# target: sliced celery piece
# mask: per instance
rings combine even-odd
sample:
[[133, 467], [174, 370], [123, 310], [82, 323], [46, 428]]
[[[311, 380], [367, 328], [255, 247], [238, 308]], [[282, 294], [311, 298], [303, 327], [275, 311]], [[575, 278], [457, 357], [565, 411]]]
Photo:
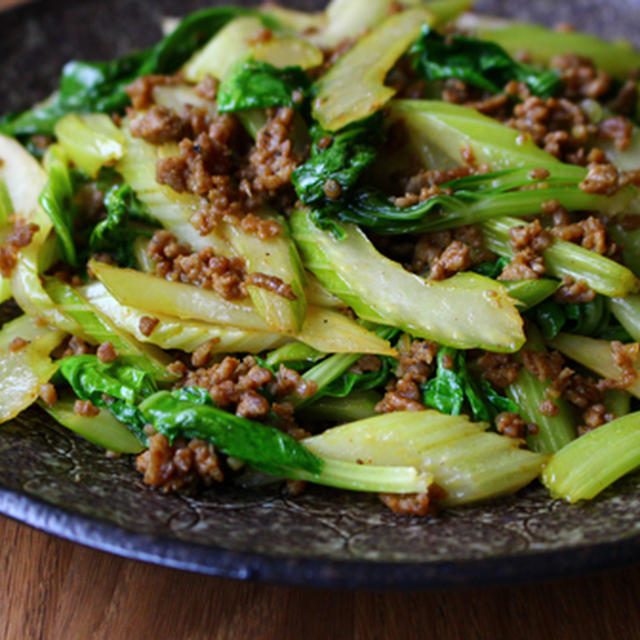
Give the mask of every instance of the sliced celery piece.
[[607, 299], [607, 304], [609, 309], [624, 328], [635, 341], [640, 341], [640, 294], [633, 294], [622, 298], [611, 298]]
[[182, 242], [187, 242], [197, 251], [210, 246], [217, 255], [232, 256], [233, 252], [227, 241], [215, 232], [202, 236], [188, 220], [202, 207], [206, 206], [206, 200], [190, 193], [179, 193], [164, 185], [160, 185], [156, 179], [156, 166], [158, 158], [158, 148], [141, 139], [132, 136], [129, 129], [129, 124], [126, 119], [123, 123], [122, 132], [126, 140], [127, 152], [116, 165], [116, 170], [133, 189], [140, 200], [148, 209], [150, 215], [171, 232]]
[[121, 132], [106, 114], [77, 114], [73, 113], [67, 115], [58, 121], [55, 126], [55, 134], [57, 139], [76, 166], [90, 176], [95, 177], [102, 166], [113, 164], [123, 156], [126, 150], [124, 137]]
[[0, 350], [7, 350], [13, 339], [20, 337], [28, 342], [32, 342], [37, 339], [51, 332], [51, 329], [38, 323], [30, 316], [23, 314], [3, 324], [0, 330]]
[[[573, 414], [570, 407], [562, 397], [552, 399], [558, 410], [557, 416], [549, 416], [540, 412], [540, 404], [549, 397], [547, 393], [550, 387], [549, 381], [541, 381], [534, 375], [522, 366], [515, 381], [506, 388], [507, 396], [517, 404], [521, 417], [527, 422], [536, 424], [539, 429], [538, 433], [527, 437], [527, 444], [532, 450], [542, 453], [554, 453], [573, 440], [576, 436]], [[544, 342], [537, 328], [533, 325], [528, 326], [528, 340], [523, 349], [533, 351], [546, 351]]]
[[329, 131], [335, 131], [380, 109], [396, 93], [393, 89], [384, 85], [385, 76], [396, 61], [418, 36], [423, 22], [432, 25], [435, 19], [433, 14], [423, 8], [413, 8], [389, 17], [377, 27], [357, 41], [356, 45], [347, 53], [316, 83], [316, 97], [313, 103], [312, 114], [323, 128]]
[[99, 344], [107, 341], [111, 342], [119, 355], [127, 356], [141, 368], [149, 371], [158, 381], [170, 381], [176, 378], [167, 371], [167, 366], [173, 361], [167, 354], [151, 345], [144, 345], [131, 336], [118, 329], [112, 321], [89, 303], [77, 290], [55, 278], [48, 278], [45, 287], [47, 292], [61, 309], [81, 326], [84, 334], [88, 335], [93, 341]]
[[345, 305], [340, 299], [329, 292], [311, 272], [305, 272], [306, 288], [306, 297], [309, 304], [325, 308], [344, 309]]
[[375, 406], [382, 398], [381, 394], [373, 390], [353, 392], [344, 397], [324, 397], [305, 407], [303, 406], [297, 413], [302, 422], [349, 422], [372, 417], [376, 415]]
[[235, 352], [258, 353], [275, 348], [290, 338], [273, 332], [250, 331], [228, 326], [223, 327], [208, 323], [189, 320], [183, 320], [164, 314], [153, 314], [158, 323], [148, 337], [140, 331], [140, 321], [147, 313], [133, 307], [120, 304], [106, 289], [102, 283], [94, 282], [82, 288], [81, 292], [90, 304], [111, 320], [120, 329], [128, 332], [139, 341], [154, 344], [164, 349], [178, 349], [190, 353], [206, 342], [211, 341], [211, 353], [231, 353]]
[[90, 417], [78, 415], [74, 410], [74, 397], [62, 397], [52, 407], [41, 401], [38, 404], [59, 423], [92, 443], [111, 451], [128, 454], [140, 453], [145, 447], [137, 439], [125, 424], [116, 419], [110, 411], [101, 407], [97, 415]]
[[511, 54], [516, 54], [525, 50], [535, 64], [547, 65], [554, 56], [565, 54], [574, 54], [591, 59], [597, 67], [621, 80], [626, 80], [630, 73], [640, 68], [640, 54], [628, 43], [619, 41], [615, 42], [606, 41], [592, 35], [576, 31], [570, 32], [553, 30], [540, 25], [530, 24], [512, 24], [499, 28], [491, 28], [490, 24], [483, 25], [479, 20], [476, 31], [478, 37], [496, 42]]
[[290, 219], [292, 232], [307, 268], [314, 273], [326, 288], [345, 302], [363, 319], [399, 327], [416, 336], [432, 339], [447, 345], [463, 348], [480, 347], [495, 351], [516, 351], [523, 343], [522, 320], [500, 283], [469, 272], [441, 282], [428, 282], [404, 270], [401, 266], [378, 253], [362, 231], [354, 225], [344, 225], [345, 238], [340, 240], [316, 227], [305, 210], [299, 208]]
[[295, 37], [274, 37], [267, 41], [256, 44], [251, 51], [251, 57], [255, 60], [268, 63], [278, 68], [283, 68], [289, 66], [298, 66], [305, 70], [321, 65], [323, 61], [322, 51], [311, 43], [303, 39]]
[[619, 389], [610, 389], [605, 392], [605, 396], [604, 403], [608, 412], [612, 413], [617, 418], [627, 415], [630, 411], [631, 405], [631, 396], [627, 391]]
[[530, 308], [538, 304], [550, 296], [560, 287], [560, 283], [556, 280], [545, 278], [541, 278], [534, 280], [501, 281], [508, 295], [516, 300], [518, 308], [522, 311]]
[[560, 170], [568, 179], [580, 181], [586, 174], [586, 168], [561, 163], [553, 156], [539, 148], [531, 138], [469, 107], [436, 100], [394, 100], [389, 104], [391, 118], [402, 120], [408, 131], [412, 148], [429, 168], [442, 168], [442, 155], [450, 159], [451, 163], [457, 165], [466, 164], [470, 152], [476, 163], [487, 164], [493, 170], [523, 167], [542, 167], [553, 173]]
[[[556, 349], [569, 358], [577, 362], [606, 378], [619, 379], [621, 374], [620, 370], [616, 365], [611, 350], [611, 342], [567, 333], [561, 333], [553, 339], [547, 342], [552, 348]], [[626, 390], [636, 397], [640, 397], [640, 378], [637, 378]]]
[[281, 364], [285, 364], [288, 362], [299, 361], [311, 363], [315, 362], [320, 359], [324, 358], [326, 354], [317, 350], [302, 342], [292, 341], [276, 349], [268, 354], [265, 359], [268, 366], [277, 367]]
[[492, 433], [485, 433], [486, 424], [470, 422], [466, 416], [448, 416], [433, 410], [418, 412], [397, 412], [355, 422], [331, 429], [303, 441], [312, 452], [322, 457], [353, 461], [360, 460], [366, 464], [381, 465], [405, 464], [424, 472], [433, 474], [435, 482], [448, 492], [444, 504], [454, 505], [482, 500], [513, 492], [527, 484], [539, 474], [547, 456], [520, 449], [518, 441]]
[[[14, 417], [33, 403], [38, 398], [40, 386], [48, 382], [57, 369], [57, 365], [52, 362], [49, 356], [50, 352], [61, 343], [65, 335], [64, 331], [56, 330], [48, 330], [19, 351], [13, 351], [8, 348], [0, 349], [0, 424]], [[4, 342], [2, 335], [4, 331], [4, 327], [0, 332], [0, 342]], [[8, 331], [13, 331], [16, 326], [11, 326]]]
[[610, 224], [607, 229], [610, 236], [613, 241], [622, 247], [623, 262], [635, 275], [640, 275], [640, 230], [630, 231], [625, 230], [620, 224]]
[[274, 4], [264, 6], [260, 9], [261, 13], [273, 18], [280, 24], [283, 31], [301, 34], [311, 31], [318, 32], [326, 27], [326, 12], [321, 12], [313, 13], [305, 11], [300, 11], [283, 7]]
[[14, 212], [13, 205], [5, 182], [1, 172], [2, 168], [0, 165], [0, 227], [4, 226], [8, 224], [9, 218]]
[[635, 412], [607, 423], [589, 432], [577, 439], [555, 454], [542, 473], [542, 481], [555, 498], [563, 498], [572, 503], [585, 499], [591, 499], [619, 478], [640, 466], [640, 412]]
[[181, 113], [187, 104], [196, 107], [204, 109], [213, 117], [216, 113], [216, 108], [215, 103], [200, 96], [196, 93], [193, 86], [184, 84], [176, 85], [158, 85], [153, 88], [153, 99], [156, 104], [163, 106]]
[[[568, 276], [577, 281], [583, 281], [593, 290], [606, 296], [624, 296], [638, 289], [640, 282], [628, 268], [606, 257], [569, 242], [555, 240], [551, 246], [543, 251], [543, 256], [547, 274], [556, 277]], [[499, 255], [511, 257], [513, 253], [510, 242], [509, 230], [514, 227], [524, 225], [523, 221], [516, 218], [505, 217], [481, 223], [486, 247]]]
[[235, 63], [246, 57], [251, 46], [251, 40], [256, 37], [263, 28], [263, 23], [258, 17], [245, 16], [234, 19], [214, 35], [212, 39], [192, 56], [183, 67], [183, 72], [187, 80], [194, 82], [199, 82], [207, 75], [211, 75], [221, 80]]
[[288, 226], [285, 219], [270, 212], [262, 212], [262, 218], [276, 220], [281, 226], [281, 231], [276, 237], [261, 239], [255, 235], [244, 231], [238, 225], [225, 225], [225, 232], [236, 253], [244, 258], [248, 273], [256, 272], [277, 278], [285, 284], [290, 286], [295, 298], [291, 300], [271, 290], [251, 285], [246, 288], [256, 309], [269, 327], [278, 332], [297, 333], [301, 328], [305, 318], [307, 305], [304, 289], [305, 285], [303, 268], [295, 245], [290, 237]]

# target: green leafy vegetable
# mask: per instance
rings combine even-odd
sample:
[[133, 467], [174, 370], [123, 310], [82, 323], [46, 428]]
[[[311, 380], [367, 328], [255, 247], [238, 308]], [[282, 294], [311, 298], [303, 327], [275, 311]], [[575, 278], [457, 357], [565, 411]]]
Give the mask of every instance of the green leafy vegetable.
[[467, 402], [475, 419], [490, 422], [498, 413], [506, 411], [518, 413], [518, 407], [509, 399], [498, 394], [486, 380], [477, 381], [469, 374], [464, 353], [448, 347], [442, 347], [438, 353], [436, 375], [425, 384], [423, 391], [423, 400], [425, 405], [450, 415], [460, 415]]
[[502, 272], [505, 266], [506, 266], [510, 263], [510, 259], [504, 256], [500, 256], [493, 262], [482, 262], [471, 269], [475, 272], [490, 278], [497, 279]]
[[[13, 136], [26, 136], [38, 133], [52, 135], [55, 123], [63, 116], [72, 112], [96, 112], [108, 114], [121, 111], [130, 103], [125, 87], [138, 77], [149, 74], [170, 74], [177, 70], [192, 53], [235, 17], [254, 13], [249, 10], [236, 7], [214, 7], [195, 12], [186, 17], [173, 32], [151, 48], [109, 62], [93, 62], [71, 61], [64, 66], [58, 90], [50, 99], [30, 110], [19, 114], [9, 114], [0, 120], [0, 132]], [[261, 16], [262, 20], [272, 25], [267, 16]]]
[[120, 266], [134, 267], [135, 259], [133, 243], [139, 235], [150, 235], [145, 231], [129, 226], [130, 219], [151, 223], [155, 223], [147, 212], [146, 208], [140, 201], [131, 187], [126, 185], [115, 185], [106, 193], [104, 201], [107, 214], [106, 218], [96, 225], [89, 238], [89, 246], [92, 253], [103, 252], [112, 255]]
[[563, 85], [558, 74], [553, 71], [537, 69], [528, 65], [521, 64], [512, 59], [503, 48], [492, 42], [452, 35], [444, 37], [425, 24], [422, 28], [422, 35], [410, 51], [415, 56], [414, 61], [417, 70], [428, 79], [437, 79], [456, 78], [492, 93], [499, 93], [509, 81], [514, 80], [525, 83], [533, 94], [544, 97], [555, 95]]
[[171, 442], [177, 437], [197, 437], [212, 443], [224, 453], [241, 459], [262, 472], [285, 476], [290, 469], [300, 469], [316, 475], [322, 470], [323, 461], [281, 430], [233, 415], [214, 406], [207, 391], [190, 388], [174, 392], [158, 392], [142, 402], [139, 409], [147, 421], [151, 423], [157, 431], [165, 435]]
[[332, 180], [337, 186], [338, 193], [343, 196], [355, 185], [362, 173], [375, 159], [378, 153], [378, 146], [382, 140], [380, 115], [375, 115], [366, 119], [351, 124], [332, 134], [317, 125], [311, 128], [312, 144], [310, 158], [292, 173], [292, 182], [301, 201], [317, 208], [331, 204], [331, 200], [326, 196], [325, 185]]
[[219, 88], [217, 97], [218, 103], [218, 111], [222, 113], [259, 108], [267, 108], [277, 106], [283, 106], [297, 108], [301, 107], [310, 87], [310, 81], [307, 75], [300, 67], [290, 66], [280, 69], [266, 62], [250, 60], [239, 64], [225, 77]]

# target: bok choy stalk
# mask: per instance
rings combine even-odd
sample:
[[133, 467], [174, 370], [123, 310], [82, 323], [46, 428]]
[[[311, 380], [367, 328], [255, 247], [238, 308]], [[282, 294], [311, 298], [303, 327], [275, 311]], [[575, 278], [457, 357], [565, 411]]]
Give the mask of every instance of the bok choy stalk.
[[358, 40], [354, 47], [338, 60], [330, 70], [318, 80], [315, 86], [316, 97], [313, 102], [312, 115], [325, 130], [334, 131], [341, 129], [352, 122], [363, 119], [377, 111], [394, 95], [395, 91], [384, 85], [385, 76], [396, 61], [419, 35], [422, 23], [434, 24], [434, 15], [422, 7], [415, 7], [389, 17], [369, 33]]
[[340, 397], [325, 396], [309, 405], [303, 405], [296, 414], [301, 420], [316, 423], [320, 422], [341, 423], [354, 421], [376, 416], [375, 406], [382, 398], [382, 394], [372, 389], [371, 390], [353, 391], [348, 396]]
[[[150, 316], [169, 315], [186, 320], [196, 320], [253, 331], [270, 332], [269, 328], [251, 304], [226, 300], [214, 291], [178, 282], [174, 282], [130, 269], [121, 269], [91, 260], [89, 266], [96, 276], [119, 303], [143, 311]], [[332, 310], [313, 307], [308, 309], [301, 331], [289, 335], [321, 351], [332, 352], [395, 354], [387, 341], [381, 339], [350, 318]]]
[[554, 95], [563, 87], [560, 76], [554, 71], [540, 69], [519, 63], [509, 56], [502, 47], [492, 42], [454, 35], [443, 36], [425, 25], [420, 37], [411, 49], [417, 71], [429, 80], [453, 78], [460, 79], [468, 84], [493, 93], [500, 93], [507, 83], [512, 80], [525, 83], [532, 94], [547, 97]]
[[83, 333], [93, 341], [99, 344], [109, 340], [119, 355], [128, 357], [131, 363], [153, 376], [155, 380], [168, 381], [175, 379], [167, 370], [167, 366], [172, 360], [167, 354], [151, 345], [142, 344], [116, 327], [112, 321], [89, 303], [77, 290], [55, 278], [51, 278], [46, 281], [45, 287], [47, 292], [58, 306], [82, 327]]
[[69, 395], [61, 397], [52, 407], [41, 401], [38, 404], [59, 423], [90, 442], [110, 451], [129, 454], [139, 453], [145, 448], [124, 423], [119, 420], [106, 408], [100, 408], [97, 415], [89, 417], [80, 415], [74, 411], [74, 398]]
[[288, 340], [286, 336], [273, 332], [250, 331], [228, 326], [218, 326], [204, 322], [184, 320], [164, 314], [156, 314], [152, 317], [159, 322], [148, 336], [140, 330], [142, 318], [148, 314], [133, 307], [120, 304], [106, 289], [102, 283], [94, 282], [80, 289], [81, 295], [96, 309], [109, 319], [119, 329], [127, 332], [139, 341], [156, 345], [164, 349], [179, 349], [188, 353], [195, 351], [198, 347], [208, 342], [211, 346], [211, 353], [231, 353], [235, 352], [258, 353], [274, 348]]
[[[19, 114], [10, 114], [0, 120], [0, 132], [13, 136], [26, 136], [38, 133], [52, 135], [57, 121], [67, 113], [102, 113], [109, 114], [122, 111], [131, 102], [124, 88], [138, 77], [150, 74], [170, 74], [178, 70], [183, 63], [210, 38], [234, 18], [248, 14], [259, 15], [255, 12], [237, 7], [211, 7], [192, 13], [181, 21], [178, 27], [153, 47], [107, 62], [92, 62], [70, 61], [63, 69], [58, 89], [49, 99], [30, 110]], [[268, 26], [276, 26], [266, 15], [259, 18]]]
[[[0, 381], [0, 423], [11, 419], [29, 406], [38, 398], [40, 386], [48, 382], [58, 366], [52, 362], [49, 356], [50, 352], [61, 343], [65, 335], [63, 331], [36, 326], [30, 317], [22, 316], [5, 324], [0, 331]], [[28, 341], [26, 346], [16, 351], [9, 348], [12, 340], [18, 336]]]
[[[605, 378], [619, 380], [623, 372], [616, 366], [611, 347], [611, 342], [567, 333], [561, 333], [553, 339], [548, 341], [549, 346], [559, 351], [564, 355], [593, 371]], [[626, 390], [636, 397], [640, 398], [640, 379], [636, 379]]]
[[56, 138], [68, 157], [76, 167], [91, 177], [96, 177], [100, 168], [106, 165], [111, 165], [125, 154], [125, 138], [107, 114], [84, 114], [86, 115], [69, 114], [56, 123], [54, 130]]
[[302, 441], [315, 455], [349, 461], [363, 460], [375, 465], [408, 464], [423, 472], [432, 473], [436, 483], [446, 491], [447, 496], [442, 503], [449, 505], [468, 503], [514, 492], [538, 476], [547, 456], [520, 449], [518, 441], [493, 433], [486, 433], [487, 424], [470, 422], [466, 416], [448, 416], [433, 410], [416, 412], [397, 412], [381, 415], [330, 429], [319, 435]]
[[[624, 296], [638, 289], [640, 282], [628, 268], [608, 258], [570, 242], [555, 240], [552, 245], [542, 252], [547, 274], [556, 277], [568, 276], [577, 281], [583, 281], [593, 290], [607, 296]], [[482, 228], [486, 247], [495, 253], [505, 256], [512, 256], [509, 231], [513, 227], [522, 226], [523, 222], [515, 218], [504, 217], [482, 223]]]
[[[547, 393], [550, 386], [548, 381], [541, 381], [523, 365], [520, 369], [516, 380], [506, 387], [507, 396], [518, 406], [518, 412], [526, 422], [536, 424], [538, 428], [538, 433], [527, 436], [527, 444], [532, 450], [542, 453], [555, 453], [564, 447], [576, 437], [574, 421], [570, 407], [562, 397], [552, 399], [558, 410], [558, 414], [550, 416], [540, 411], [540, 407], [543, 401], [549, 399]], [[524, 349], [531, 351], [546, 351], [544, 342], [538, 330], [533, 324], [528, 324], [528, 339]]]
[[499, 283], [473, 273], [466, 273], [441, 282], [427, 282], [403, 269], [400, 265], [379, 254], [361, 230], [352, 224], [343, 226], [344, 239], [338, 240], [332, 235], [317, 228], [306, 210], [297, 209], [289, 219], [292, 231], [306, 267], [313, 272], [327, 289], [353, 308], [360, 317], [366, 320], [398, 327], [416, 336], [435, 340], [443, 344], [459, 348], [481, 347], [496, 351], [515, 351], [523, 344], [522, 320]]
[[591, 499], [624, 475], [640, 466], [640, 430], [638, 426], [640, 418], [640, 412], [635, 412], [607, 423], [585, 434], [556, 453], [542, 472], [542, 481], [555, 498], [563, 498], [572, 503], [585, 499]]

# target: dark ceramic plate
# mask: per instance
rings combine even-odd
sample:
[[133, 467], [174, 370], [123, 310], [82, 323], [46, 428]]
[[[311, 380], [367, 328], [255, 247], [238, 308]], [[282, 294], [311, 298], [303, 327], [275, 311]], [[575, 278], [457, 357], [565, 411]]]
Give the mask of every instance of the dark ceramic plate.
[[[197, 499], [180, 495], [161, 495], [144, 487], [129, 458], [113, 460], [53, 422], [35, 407], [0, 429], [0, 512], [43, 530], [83, 544], [131, 558], [221, 576], [321, 586], [395, 588], [436, 587], [549, 577], [632, 562], [640, 559], [640, 477], [627, 477], [594, 501], [577, 507], [550, 500], [541, 486], [533, 486], [514, 497], [490, 504], [443, 513], [439, 518], [413, 519], [394, 516], [373, 497], [312, 488], [300, 497], [289, 498], [274, 491], [238, 491], [231, 487], [209, 492]], [[52, 0], [0, 14], [0, 112], [25, 106], [48, 93], [63, 62], [71, 57], [108, 58], [151, 43], [159, 36], [158, 23], [162, 14], [184, 13], [207, 2], [143, 0]], [[568, 21], [611, 38], [623, 36], [632, 39], [640, 32], [640, 5], [630, 0], [610, 1], [605, 11], [601, 2], [514, 1], [480, 3], [482, 9], [548, 22]], [[323, 3], [298, 2], [297, 7], [312, 8]]]

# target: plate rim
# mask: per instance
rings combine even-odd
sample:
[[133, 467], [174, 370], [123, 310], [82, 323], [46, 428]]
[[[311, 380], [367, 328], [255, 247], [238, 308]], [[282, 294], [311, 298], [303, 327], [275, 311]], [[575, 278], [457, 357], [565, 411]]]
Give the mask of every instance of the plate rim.
[[210, 576], [270, 584], [319, 588], [411, 591], [516, 584], [569, 577], [604, 570], [609, 570], [640, 563], [640, 532], [618, 540], [580, 545], [573, 547], [459, 560], [444, 560], [424, 562], [322, 559], [302, 556], [290, 557], [260, 552], [238, 551], [133, 531], [110, 521], [81, 514], [0, 484], [0, 514], [26, 525], [65, 540], [127, 559]]

